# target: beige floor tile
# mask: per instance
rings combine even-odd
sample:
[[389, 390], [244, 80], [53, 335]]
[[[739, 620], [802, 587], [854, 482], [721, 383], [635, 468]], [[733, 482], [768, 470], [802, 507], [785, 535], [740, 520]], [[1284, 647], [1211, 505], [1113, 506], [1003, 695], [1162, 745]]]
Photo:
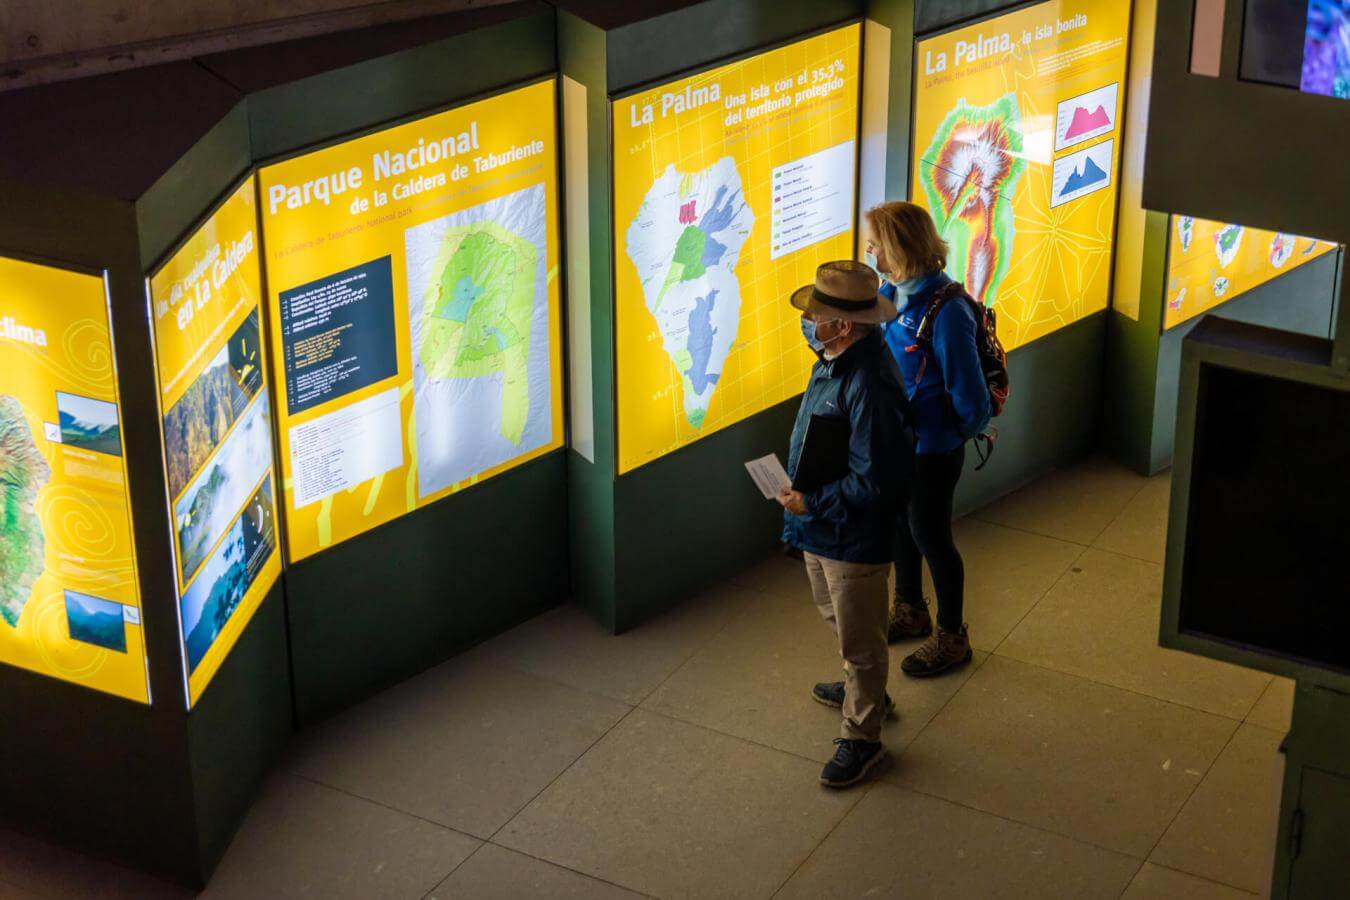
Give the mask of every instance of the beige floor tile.
[[468, 663], [450, 662], [308, 732], [287, 763], [290, 770], [305, 777], [464, 832], [487, 839], [630, 710], [625, 704], [478, 660]]
[[809, 585], [806, 579], [802, 561], [779, 553], [775, 553], [762, 561], [751, 566], [733, 578], [732, 582], [743, 587], [770, 594], [788, 594], [794, 596], [809, 595]]
[[1268, 674], [1157, 646], [1160, 610], [1161, 566], [1099, 550], [1089, 550], [997, 649], [998, 654], [1240, 720], [1248, 714], [1270, 681]]
[[[1084, 550], [1079, 545], [966, 517], [955, 524], [955, 537], [965, 563], [966, 579], [965, 619], [969, 625], [972, 646], [979, 650], [993, 651], [1016, 625], [1069, 569]], [[925, 580], [929, 598], [934, 597], [931, 579], [925, 566]]]
[[1237, 726], [1237, 722], [994, 655], [987, 660], [884, 777], [905, 786], [1141, 858], [1149, 853]]
[[0, 897], [4, 900], [30, 900], [38, 896], [60, 900], [81, 900], [94, 896], [111, 900], [184, 900], [193, 896], [193, 892], [171, 882], [4, 828], [0, 828]]
[[1140, 864], [1136, 859], [890, 785], [876, 785], [794, 875], [775, 899], [880, 897], [965, 898], [1118, 898]]
[[1152, 862], [1257, 893], [1270, 887], [1280, 793], [1284, 762], [1278, 748], [1283, 735], [1257, 726], [1242, 725], [1150, 857]]
[[1144, 486], [1147, 479], [1114, 462], [1101, 459], [1092, 459], [1070, 468], [1056, 472], [980, 510], [975, 515], [983, 520], [1086, 545], [1096, 540], [1117, 517]]
[[1171, 476], [1170, 472], [1149, 479], [1145, 485], [1095, 542], [1097, 547], [1159, 564], [1164, 563], [1170, 498]]
[[[833, 755], [832, 740], [839, 736], [840, 712], [811, 700], [810, 689], [817, 682], [843, 679], [836, 640], [809, 601], [765, 594], [693, 657], [644, 702], [643, 706], [712, 729], [822, 762]], [[898, 715], [885, 723], [882, 738], [892, 752], [898, 752], [909, 743], [969, 677], [975, 666], [969, 666], [935, 679], [909, 679], [900, 673], [899, 662], [913, 644], [893, 647], [888, 691], [896, 701]], [[976, 655], [976, 666], [985, 658], [982, 653]]]
[[635, 900], [642, 895], [492, 844], [486, 844], [456, 870], [428, 896], [427, 900], [514, 900], [527, 897], [544, 898], [552, 900]]
[[1250, 724], [1261, 726], [1285, 734], [1290, 730], [1293, 709], [1295, 681], [1277, 676], [1266, 689], [1245, 720]]
[[476, 849], [480, 843], [467, 836], [328, 788], [288, 776], [279, 776], [270, 783], [233, 842], [203, 898], [237, 898], [243, 900], [298, 898], [421, 898]]
[[[1081, 545], [986, 522], [972, 516], [956, 521], [954, 528], [957, 545], [963, 555], [966, 571], [966, 597], [964, 617], [970, 625], [972, 645], [978, 650], [992, 651], [1085, 550]], [[777, 556], [746, 572], [743, 583], [770, 594], [810, 604], [810, 590], [801, 562]], [[925, 596], [933, 603], [935, 595], [930, 573], [924, 566]]]
[[577, 607], [565, 606], [542, 615], [476, 649], [474, 658], [491, 658], [521, 671], [636, 705], [727, 623], [758, 592], [739, 585], [730, 584], [684, 603], [656, 619], [620, 635], [612, 635]]
[[1235, 888], [1151, 864], [1145, 863], [1120, 900], [1177, 900], [1181, 898], [1188, 900], [1251, 900], [1259, 895], [1241, 891]]
[[726, 897], [769, 897], [860, 798], [857, 793], [829, 791], [818, 784], [820, 765], [638, 709], [502, 830], [495, 842], [653, 896]]

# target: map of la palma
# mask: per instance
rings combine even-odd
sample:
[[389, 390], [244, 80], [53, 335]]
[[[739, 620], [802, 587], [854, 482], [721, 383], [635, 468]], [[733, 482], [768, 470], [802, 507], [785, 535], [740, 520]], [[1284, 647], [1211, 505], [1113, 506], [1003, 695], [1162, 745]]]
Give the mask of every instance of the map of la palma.
[[46, 461], [36, 447], [32, 432], [17, 399], [0, 395], [0, 522], [5, 526], [0, 532], [0, 621], [12, 627], [17, 625], [34, 583], [43, 572], [45, 555], [44, 534], [35, 507], [38, 492], [48, 481], [50, 470]]
[[548, 443], [552, 437], [549, 367], [550, 359], [546, 259], [545, 191], [542, 183], [410, 229], [406, 235], [414, 376], [414, 398], [419, 496], [427, 497]]
[[682, 173], [671, 164], [653, 184], [626, 232], [626, 252], [639, 274], [647, 309], [656, 320], [665, 351], [680, 374], [685, 414], [691, 426], [701, 428], [737, 332], [741, 316], [741, 288], [734, 271], [742, 248], [754, 224], [754, 216], [744, 198], [741, 178], [734, 159], [727, 155], [702, 172]]

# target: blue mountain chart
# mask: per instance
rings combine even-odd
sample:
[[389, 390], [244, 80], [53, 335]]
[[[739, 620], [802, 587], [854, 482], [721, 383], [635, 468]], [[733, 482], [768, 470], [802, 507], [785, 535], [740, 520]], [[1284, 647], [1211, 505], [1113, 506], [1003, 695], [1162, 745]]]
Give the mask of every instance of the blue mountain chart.
[[1073, 171], [1061, 189], [1060, 196], [1065, 196], [1074, 192], [1102, 181], [1107, 178], [1106, 172], [1101, 169], [1094, 161], [1091, 156], [1087, 156], [1081, 172], [1077, 170]]

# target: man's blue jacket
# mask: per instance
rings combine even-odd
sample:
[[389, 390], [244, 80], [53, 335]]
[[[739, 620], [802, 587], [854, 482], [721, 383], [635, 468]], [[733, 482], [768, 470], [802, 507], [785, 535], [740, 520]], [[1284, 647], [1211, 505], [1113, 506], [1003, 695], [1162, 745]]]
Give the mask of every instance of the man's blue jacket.
[[792, 431], [787, 470], [790, 477], [795, 477], [807, 425], [813, 415], [845, 419], [850, 423], [848, 475], [805, 496], [806, 515], [785, 514], [783, 542], [807, 552], [838, 561], [878, 564], [890, 562], [900, 501], [912, 468], [913, 438], [909, 420], [909, 405], [899, 371], [879, 332], [873, 332], [845, 350], [837, 359], [815, 363]]

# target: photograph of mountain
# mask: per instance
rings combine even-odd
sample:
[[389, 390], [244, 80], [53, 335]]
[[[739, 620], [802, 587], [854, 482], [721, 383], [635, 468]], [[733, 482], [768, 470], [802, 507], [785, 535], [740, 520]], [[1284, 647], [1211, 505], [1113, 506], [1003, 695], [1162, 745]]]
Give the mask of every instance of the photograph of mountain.
[[231, 427], [263, 385], [259, 336], [258, 314], [256, 308], [166, 415], [163, 421], [168, 478], [171, 496], [177, 498], [224, 438]]
[[269, 476], [250, 501], [220, 546], [181, 598], [183, 638], [189, 672], [195, 671], [237, 609], [275, 547], [274, 500]]
[[62, 444], [114, 456], [121, 456], [120, 429], [117, 405], [113, 403], [57, 391], [56, 395]]
[[253, 492], [272, 466], [272, 448], [268, 397], [264, 392], [255, 401], [173, 507], [179, 544], [179, 558], [184, 584], [204, 561], [219, 538], [226, 533]]
[[122, 653], [127, 652], [126, 635], [122, 604], [66, 589], [64, 596], [70, 639]]

